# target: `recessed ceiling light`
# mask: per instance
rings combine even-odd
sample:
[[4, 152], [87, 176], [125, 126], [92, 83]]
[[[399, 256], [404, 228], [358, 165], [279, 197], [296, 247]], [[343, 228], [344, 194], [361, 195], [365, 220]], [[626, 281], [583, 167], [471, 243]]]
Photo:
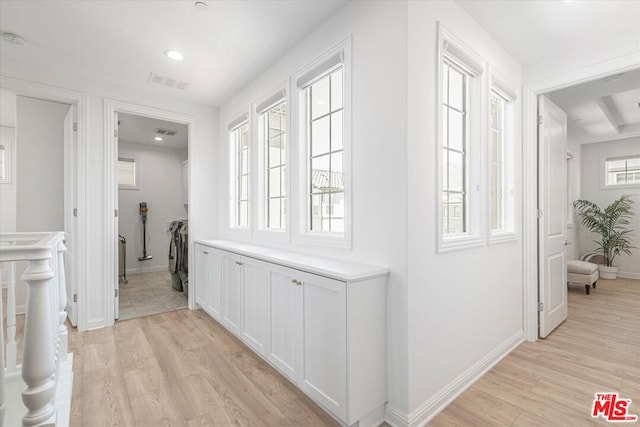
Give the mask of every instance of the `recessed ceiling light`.
[[205, 10], [208, 8], [208, 4], [204, 1], [195, 1], [194, 6], [195, 4], [195, 7], [201, 10]]
[[180, 52], [175, 50], [166, 50], [165, 49], [164, 54], [171, 59], [178, 61], [182, 61], [184, 59], [184, 55]]
[[603, 79], [605, 82], [610, 83], [614, 82], [618, 80], [622, 77], [623, 74], [616, 74], [614, 75], [608, 76]]
[[163, 138], [158, 136], [157, 135], [154, 139], [155, 141], [159, 141], [159, 142], [163, 141]]
[[2, 35], [3, 39], [9, 43], [20, 46], [24, 46], [25, 42], [24, 38], [14, 33], [6, 32], [2, 32]]
[[575, 0], [561, 0], [561, 2], [566, 4], [575, 2]]

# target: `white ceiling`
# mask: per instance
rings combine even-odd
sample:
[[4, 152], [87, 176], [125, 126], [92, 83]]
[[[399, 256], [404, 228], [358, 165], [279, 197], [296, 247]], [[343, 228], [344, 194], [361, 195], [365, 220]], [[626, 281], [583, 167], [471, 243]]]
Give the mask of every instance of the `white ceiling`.
[[[180, 149], [188, 149], [188, 136], [187, 125], [175, 123], [134, 115], [119, 113], [118, 118], [119, 123], [118, 130], [118, 138], [119, 142], [128, 142], [151, 145], [157, 147]], [[170, 130], [178, 132], [174, 136], [156, 134], [156, 129]], [[164, 139], [160, 142], [153, 140], [156, 135]]]
[[600, 79], [552, 92], [548, 96], [557, 105], [567, 113], [569, 139], [573, 140], [581, 144], [606, 141], [632, 137], [640, 136], [640, 69], [620, 74], [611, 81]]
[[[299, 40], [345, 4], [347, 0], [292, 1], [288, 0], [209, 0], [204, 10], [195, 6], [195, 2], [188, 0], [151, 1], [147, 0], [110, 1], [100, 0], [32, 0], [4, 1], [0, 2], [0, 31], [20, 34], [27, 42], [21, 47], [0, 41], [0, 70], [6, 61], [21, 61], [37, 67], [48, 67], [62, 71], [71, 70], [94, 78], [160, 94], [183, 98], [208, 105], [219, 105], [281, 56]], [[181, 90], [147, 82], [151, 72], [190, 83], [189, 89]], [[181, 50], [185, 57], [183, 62], [172, 61], [162, 54], [167, 49]]]
[[592, 45], [605, 46], [618, 42], [622, 39], [634, 40], [640, 50], [640, 0], [578, 0], [571, 2], [556, 0], [457, 0], [458, 4], [463, 8], [500, 44], [519, 62], [523, 65], [558, 56], [570, 51], [582, 51]]

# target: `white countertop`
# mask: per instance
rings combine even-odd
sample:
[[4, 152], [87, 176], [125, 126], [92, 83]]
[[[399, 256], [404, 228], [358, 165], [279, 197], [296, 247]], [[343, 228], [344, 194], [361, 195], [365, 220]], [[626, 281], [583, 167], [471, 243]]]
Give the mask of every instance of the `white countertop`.
[[349, 282], [355, 282], [388, 275], [391, 271], [387, 268], [354, 262], [337, 260], [311, 255], [307, 255], [283, 250], [224, 240], [211, 239], [213, 240], [196, 240], [195, 243], [223, 250], [237, 254], [261, 260], [334, 279]]

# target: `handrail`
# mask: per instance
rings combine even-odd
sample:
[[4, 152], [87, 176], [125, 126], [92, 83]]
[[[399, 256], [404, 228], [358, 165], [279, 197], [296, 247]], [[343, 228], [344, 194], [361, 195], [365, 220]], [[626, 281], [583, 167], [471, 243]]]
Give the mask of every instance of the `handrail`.
[[[51, 419], [55, 423], [56, 416], [55, 401], [61, 362], [67, 358], [67, 329], [64, 323], [66, 319], [66, 287], [64, 269], [64, 254], [66, 250], [64, 243], [65, 232], [31, 232], [27, 233], [0, 233], [0, 262], [9, 264], [9, 273], [13, 274], [15, 261], [27, 261], [27, 267], [22, 276], [22, 280], [27, 284], [27, 301], [23, 344], [24, 348], [21, 370], [26, 389], [22, 392], [22, 400], [28, 412], [22, 419], [22, 426], [33, 426], [50, 425]], [[12, 276], [8, 281], [7, 304], [7, 326], [8, 336], [6, 373], [10, 374], [16, 370], [15, 351], [15, 281]], [[5, 381], [4, 359], [2, 360], [0, 380], [0, 425], [4, 423]], [[4, 327], [0, 316], [0, 330], [4, 333]], [[5, 345], [0, 342], [3, 351]]]

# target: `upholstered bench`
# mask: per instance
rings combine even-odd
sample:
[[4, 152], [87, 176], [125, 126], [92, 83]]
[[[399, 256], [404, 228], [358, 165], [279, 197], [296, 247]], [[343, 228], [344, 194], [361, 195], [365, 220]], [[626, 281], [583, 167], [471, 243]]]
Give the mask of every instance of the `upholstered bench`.
[[567, 267], [568, 271], [567, 278], [567, 283], [580, 284], [585, 286], [586, 294], [589, 295], [591, 286], [595, 289], [596, 283], [599, 278], [598, 267], [597, 265], [589, 262], [572, 260], [567, 262]]

